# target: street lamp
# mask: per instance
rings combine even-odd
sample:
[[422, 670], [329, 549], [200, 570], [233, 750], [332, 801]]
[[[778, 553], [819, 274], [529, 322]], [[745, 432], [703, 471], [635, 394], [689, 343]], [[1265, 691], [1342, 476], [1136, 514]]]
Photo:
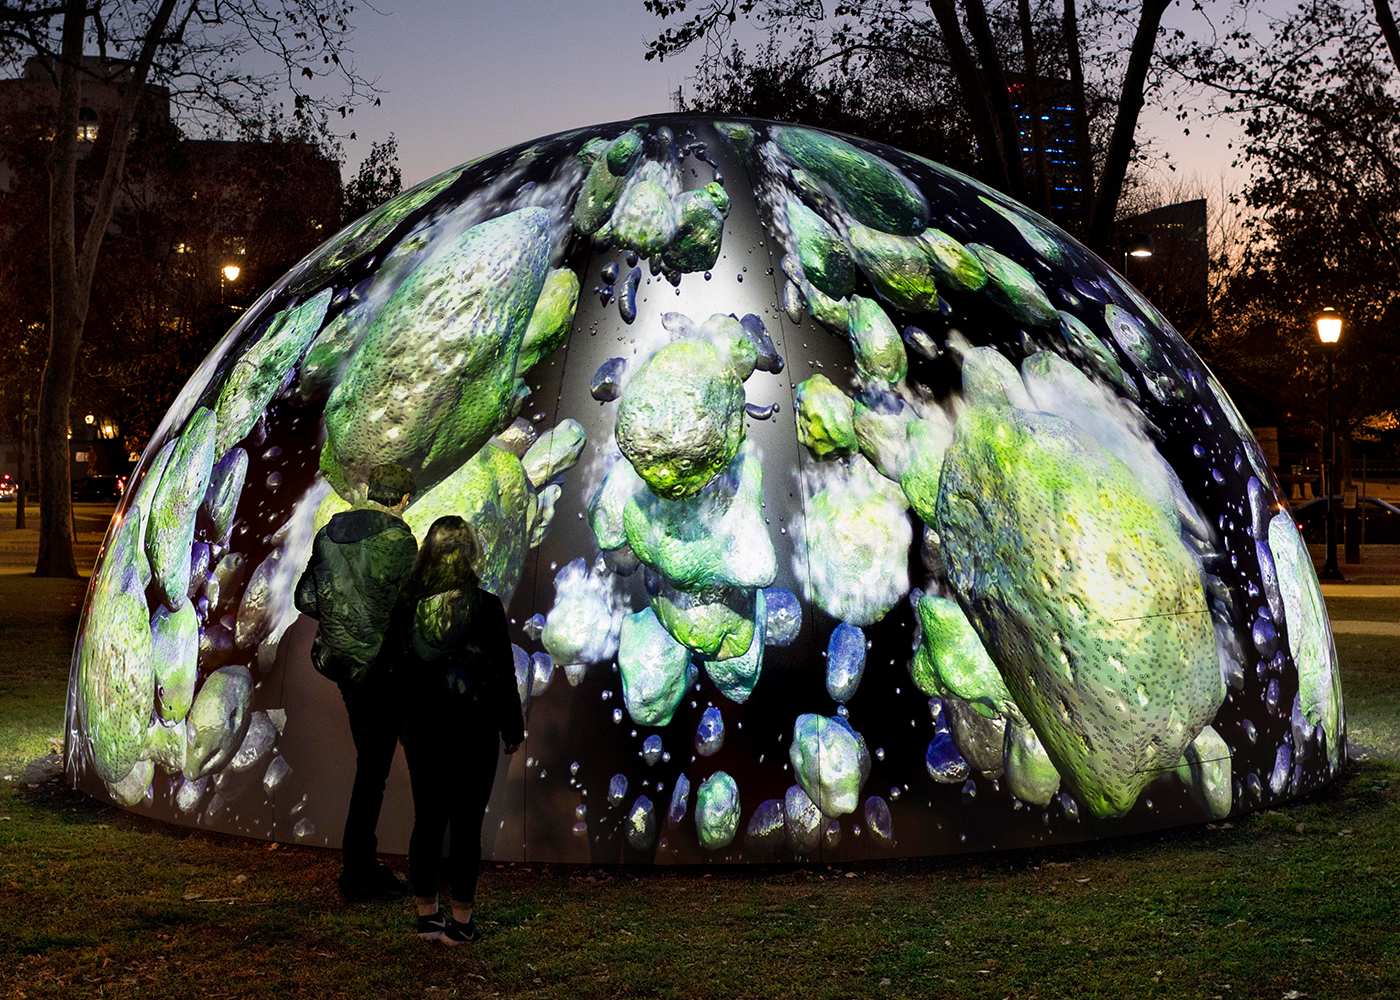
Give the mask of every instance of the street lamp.
[[1345, 579], [1337, 564], [1336, 537], [1333, 507], [1333, 495], [1335, 484], [1335, 473], [1333, 467], [1335, 452], [1333, 385], [1334, 354], [1341, 335], [1342, 319], [1333, 307], [1324, 307], [1315, 320], [1326, 363], [1326, 420], [1323, 461], [1323, 487], [1325, 499], [1324, 529], [1325, 549], [1325, 563], [1319, 574], [1319, 579], [1339, 581]]
[[1155, 243], [1151, 234], [1139, 233], [1128, 235], [1124, 242], [1124, 274], [1126, 275], [1128, 257], [1143, 259], [1152, 257], [1155, 251]]
[[220, 276], [220, 304], [223, 305], [225, 300], [225, 287], [226, 283], [231, 283], [237, 280], [241, 272], [240, 266], [233, 264], [228, 264], [221, 269]]

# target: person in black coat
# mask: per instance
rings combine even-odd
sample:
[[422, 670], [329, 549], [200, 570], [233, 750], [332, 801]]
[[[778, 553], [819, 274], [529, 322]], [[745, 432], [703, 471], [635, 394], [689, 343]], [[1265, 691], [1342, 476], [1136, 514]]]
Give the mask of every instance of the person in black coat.
[[293, 599], [298, 610], [320, 621], [310, 655], [315, 669], [340, 687], [356, 752], [356, 770], [342, 838], [343, 870], [338, 884], [349, 899], [364, 900], [403, 896], [407, 887], [395, 872], [378, 861], [376, 830], [400, 729], [400, 718], [393, 704], [396, 688], [390, 659], [381, 655], [400, 591], [415, 562], [417, 543], [402, 515], [415, 486], [410, 474], [401, 467], [384, 463], [369, 473], [366, 501], [336, 515], [316, 534], [308, 567], [299, 580]]
[[[472, 529], [461, 517], [446, 515], [430, 526], [389, 628], [399, 651], [404, 726], [402, 739], [409, 769], [416, 818], [409, 847], [410, 880], [418, 910], [418, 936], [452, 945], [479, 938], [472, 916], [481, 851], [481, 830], [496, 771], [498, 747], [503, 740], [506, 754], [514, 754], [525, 736], [504, 609], [499, 598], [481, 589], [472, 565], [478, 547]], [[439, 911], [437, 892], [444, 834], [449, 823], [453, 833], [449, 868], [452, 896], [452, 920]]]

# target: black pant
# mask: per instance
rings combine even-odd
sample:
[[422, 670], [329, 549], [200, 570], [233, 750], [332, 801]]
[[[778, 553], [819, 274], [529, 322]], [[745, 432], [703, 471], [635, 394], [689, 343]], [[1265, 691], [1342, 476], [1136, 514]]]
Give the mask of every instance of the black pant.
[[384, 791], [398, 740], [400, 721], [391, 686], [382, 684], [364, 683], [352, 688], [341, 687], [356, 752], [356, 772], [344, 829], [342, 847], [344, 872], [353, 877], [369, 872], [378, 864], [376, 830], [383, 801]]
[[452, 834], [449, 871], [453, 901], [473, 903], [481, 857], [481, 829], [495, 776], [500, 746], [497, 732], [473, 718], [455, 718], [445, 725], [419, 725], [405, 734], [404, 743], [416, 816], [409, 847], [410, 881], [416, 897], [436, 897], [444, 834], [450, 823]]

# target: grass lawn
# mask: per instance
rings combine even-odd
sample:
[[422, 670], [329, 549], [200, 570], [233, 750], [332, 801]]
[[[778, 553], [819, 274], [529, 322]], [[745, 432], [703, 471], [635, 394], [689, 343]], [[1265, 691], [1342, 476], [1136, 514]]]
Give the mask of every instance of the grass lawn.
[[[334, 888], [338, 854], [159, 825], [88, 800], [27, 766], [60, 735], [71, 640], [82, 584], [0, 574], [0, 818], [0, 997], [514, 997], [567, 998], [630, 996], [687, 997], [1209, 998], [1400, 997], [1400, 661], [1394, 636], [1338, 636], [1352, 740], [1366, 751], [1335, 784], [1305, 801], [1224, 824], [1058, 849], [868, 865], [662, 871], [519, 865], [488, 868], [479, 893], [485, 942], [452, 950], [414, 940], [407, 904], [343, 905]], [[1371, 618], [1400, 619], [1400, 600], [1371, 600]]]

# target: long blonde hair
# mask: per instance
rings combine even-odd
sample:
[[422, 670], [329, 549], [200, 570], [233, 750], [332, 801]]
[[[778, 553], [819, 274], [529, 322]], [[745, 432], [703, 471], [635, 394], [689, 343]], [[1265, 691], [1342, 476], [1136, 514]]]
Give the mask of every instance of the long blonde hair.
[[471, 564], [480, 550], [474, 531], [464, 519], [455, 515], [447, 515], [437, 519], [431, 526], [418, 553], [407, 587], [410, 596], [415, 597], [413, 640], [415, 651], [426, 659], [434, 659], [459, 637], [471, 620], [478, 588], [478, 578]]

